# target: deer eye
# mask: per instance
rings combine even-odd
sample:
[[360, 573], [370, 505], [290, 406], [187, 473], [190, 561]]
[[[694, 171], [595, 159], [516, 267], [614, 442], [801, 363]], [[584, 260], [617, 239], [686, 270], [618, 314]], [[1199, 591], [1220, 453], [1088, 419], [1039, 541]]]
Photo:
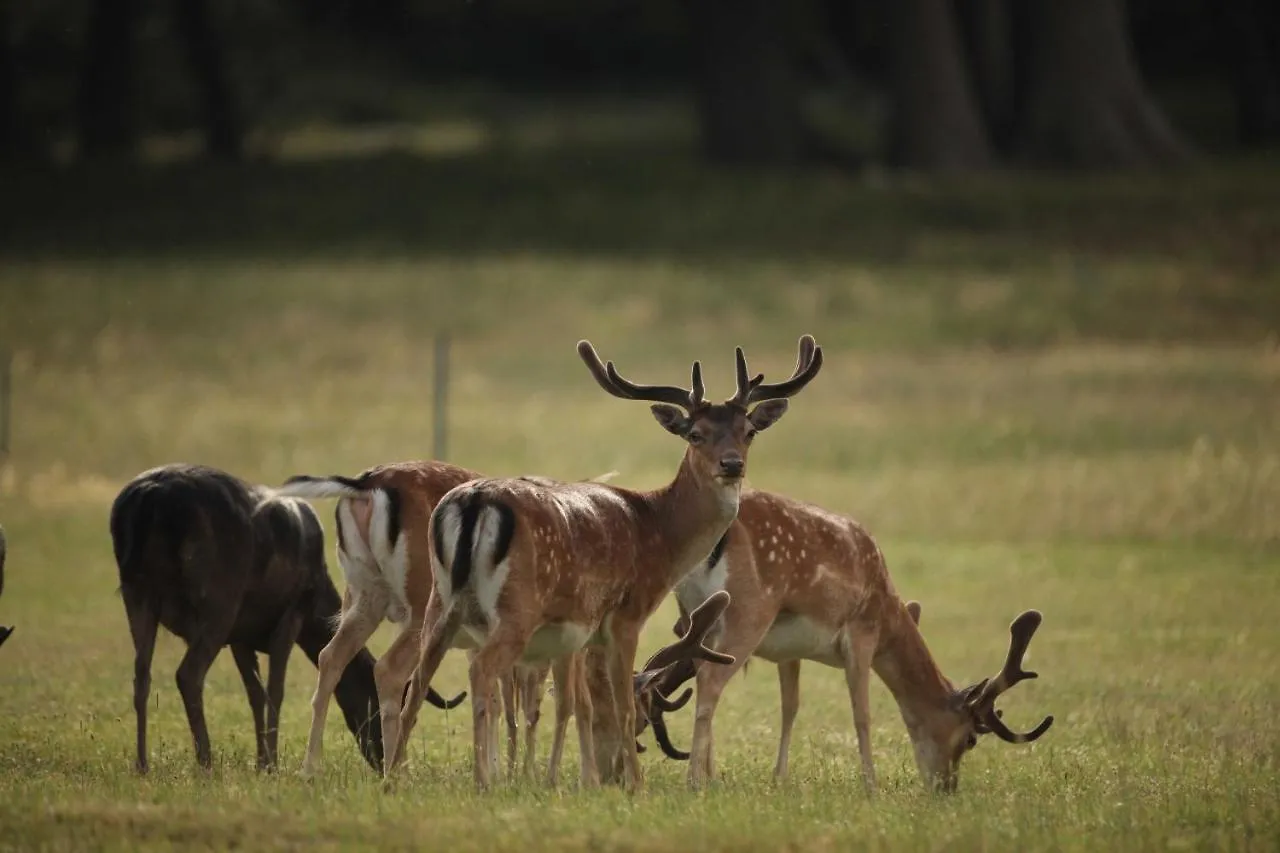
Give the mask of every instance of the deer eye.
[[754, 428], [747, 428], [745, 435], [745, 440], [748, 442], [752, 441], [757, 434], [758, 430]]
[[700, 433], [696, 431], [692, 431], [688, 434], [687, 439], [690, 444], [696, 445], [704, 443], [704, 436]]

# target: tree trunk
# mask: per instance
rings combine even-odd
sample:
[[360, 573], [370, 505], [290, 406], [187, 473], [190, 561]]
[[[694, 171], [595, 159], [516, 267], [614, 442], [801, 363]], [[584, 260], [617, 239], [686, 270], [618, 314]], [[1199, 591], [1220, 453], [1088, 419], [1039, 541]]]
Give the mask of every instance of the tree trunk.
[[177, 28], [185, 47], [186, 57], [193, 80], [201, 94], [205, 126], [206, 152], [212, 156], [230, 159], [239, 159], [242, 153], [242, 131], [225, 65], [224, 57], [218, 34], [209, 17], [207, 0], [177, 0]]
[[80, 155], [84, 158], [126, 156], [132, 153], [136, 140], [134, 45], [135, 22], [138, 10], [137, 0], [95, 0], [91, 9], [78, 94], [78, 138]]
[[926, 171], [949, 172], [980, 170], [991, 166], [990, 146], [966, 70], [956, 23], [949, 0], [888, 0], [889, 54], [893, 116], [890, 159], [897, 166]]
[[22, 146], [20, 139], [18, 73], [12, 40], [10, 20], [10, 3], [0, 0], [0, 160], [9, 159], [17, 155]]
[[1280, 5], [1274, 0], [1234, 0], [1222, 4], [1218, 11], [1226, 17], [1225, 48], [1230, 57], [1237, 112], [1237, 133], [1239, 142], [1246, 147], [1264, 147], [1280, 144]]
[[695, 0], [691, 7], [695, 45], [699, 58], [697, 101], [705, 156], [714, 161], [732, 163], [789, 164], [801, 160], [806, 155], [805, 132], [801, 115], [798, 85], [787, 44], [784, 5], [776, 0]]
[[1182, 163], [1191, 153], [1146, 91], [1128, 36], [1122, 0], [1023, 0], [1028, 6], [1031, 46], [1028, 66], [1027, 99], [1017, 139], [1018, 158], [1032, 164], [1075, 167], [1131, 168]]
[[1008, 0], [957, 0], [957, 11], [970, 73], [990, 140], [997, 150], [1006, 153], [1010, 150], [1015, 126], [1016, 108], [1016, 63], [1014, 31], [1014, 12]]

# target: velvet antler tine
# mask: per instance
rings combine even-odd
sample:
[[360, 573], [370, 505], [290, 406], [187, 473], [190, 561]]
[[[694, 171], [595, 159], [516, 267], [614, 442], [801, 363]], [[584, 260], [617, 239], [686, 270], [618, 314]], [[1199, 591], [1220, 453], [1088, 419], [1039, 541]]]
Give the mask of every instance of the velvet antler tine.
[[618, 372], [612, 361], [602, 363], [593, 346], [585, 339], [577, 345], [578, 353], [598, 383], [604, 390], [612, 395], [620, 398], [672, 404], [690, 410], [691, 398], [690, 392], [675, 386], [651, 385], [640, 385], [623, 378]]
[[804, 388], [817, 374], [823, 363], [822, 350], [810, 335], [804, 335], [800, 340], [796, 371], [791, 378], [781, 383], [771, 384], [759, 384], [752, 388], [747, 399], [748, 404], [767, 400], [787, 398], [794, 395]]
[[702, 405], [705, 399], [705, 387], [703, 381], [701, 365], [699, 361], [695, 360], [692, 367], [692, 385], [688, 397], [688, 406], [690, 411], [696, 409]]
[[1001, 712], [995, 709], [994, 704], [999, 696], [1020, 682], [1037, 678], [1039, 674], [1023, 669], [1023, 661], [1031, 640], [1042, 621], [1042, 614], [1035, 610], [1028, 610], [1017, 617], [1010, 625], [1010, 646], [1002, 669], [996, 676], [988, 680], [977, 689], [967, 703], [979, 725], [1009, 743], [1026, 743], [1039, 739], [1055, 721], [1052, 715], [1047, 716], [1033, 730], [1023, 733], [1013, 731], [1003, 722]]

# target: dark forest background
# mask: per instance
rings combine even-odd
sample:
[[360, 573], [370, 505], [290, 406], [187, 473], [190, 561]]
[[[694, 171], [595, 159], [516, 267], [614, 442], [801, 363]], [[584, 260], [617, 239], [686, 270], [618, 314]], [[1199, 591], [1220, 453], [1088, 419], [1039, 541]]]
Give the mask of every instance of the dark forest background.
[[1006, 165], [1032, 169], [1169, 167], [1207, 156], [1280, 144], [1280, 5], [1270, 0], [551, 0], [226, 0], [0, 0], [0, 154], [18, 162], [137, 158], [147, 138], [187, 140], [182, 156], [261, 160], [278, 156], [272, 140], [291, 127], [389, 126], [464, 117], [486, 122], [500, 140], [503, 111], [527, 99], [569, 98], [684, 99], [697, 132], [685, 145], [710, 162], [762, 165], [826, 164], [855, 169], [873, 164], [929, 172], [972, 172]]

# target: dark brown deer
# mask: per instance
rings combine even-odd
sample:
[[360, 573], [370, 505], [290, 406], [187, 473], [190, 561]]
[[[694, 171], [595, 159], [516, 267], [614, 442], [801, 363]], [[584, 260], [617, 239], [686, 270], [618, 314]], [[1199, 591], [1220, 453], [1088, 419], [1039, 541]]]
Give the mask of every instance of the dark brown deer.
[[[427, 631], [401, 721], [399, 741], [389, 750], [387, 765], [396, 768], [421, 703], [412, 692], [428, 685], [459, 633], [469, 634], [480, 648], [471, 665], [476, 781], [482, 789], [490, 783], [492, 710], [486, 694], [476, 693], [518, 662], [552, 661], [557, 692], [566, 689], [566, 662], [588, 642], [606, 647], [614, 696], [628, 696], [619, 709], [623, 731], [634, 727], [632, 676], [641, 626], [673, 586], [711, 550], [735, 517], [751, 439], [783, 416], [789, 398], [803, 389], [819, 371], [823, 357], [810, 336], [803, 337], [795, 375], [782, 384], [764, 385], [762, 376], [750, 377], [741, 348], [736, 351], [738, 392], [722, 405], [705, 401], [700, 364], [693, 364], [691, 391], [672, 386], [641, 386], [623, 379], [611, 363], [603, 364], [588, 341], [579, 342], [578, 353], [602, 389], [622, 399], [651, 401], [653, 414], [662, 426], [688, 443], [674, 481], [656, 491], [640, 492], [598, 483], [553, 483], [519, 478], [478, 480], [458, 486], [442, 499], [431, 516], [431, 559], [435, 582], [425, 616]], [[629, 789], [642, 784], [633, 736], [626, 745], [624, 780]], [[593, 761], [583, 760], [584, 783], [592, 784]], [[590, 747], [589, 731], [579, 723], [580, 744]]]
[[[325, 567], [322, 529], [311, 507], [303, 501], [273, 496], [269, 490], [248, 484], [226, 472], [204, 466], [177, 464], [144, 471], [124, 487], [111, 506], [110, 527], [126, 612], [135, 648], [134, 704], [137, 717], [137, 770], [147, 772], [146, 734], [151, 662], [159, 624], [184, 640], [188, 646], [177, 672], [177, 684], [186, 710], [199, 764], [207, 769], [213, 761], [203, 706], [203, 691], [206, 674], [222, 648], [229, 645], [242, 678], [254, 719], [259, 768], [276, 765], [279, 717], [288, 658], [295, 642], [314, 663], [333, 635], [331, 620], [342, 603]], [[337, 688], [338, 702], [367, 762], [380, 769], [383, 743], [375, 718], [374, 657], [363, 647], [342, 673]], [[268, 676], [264, 690], [257, 653], [268, 654]], [[444, 705], [438, 694], [431, 696], [432, 704]]]

